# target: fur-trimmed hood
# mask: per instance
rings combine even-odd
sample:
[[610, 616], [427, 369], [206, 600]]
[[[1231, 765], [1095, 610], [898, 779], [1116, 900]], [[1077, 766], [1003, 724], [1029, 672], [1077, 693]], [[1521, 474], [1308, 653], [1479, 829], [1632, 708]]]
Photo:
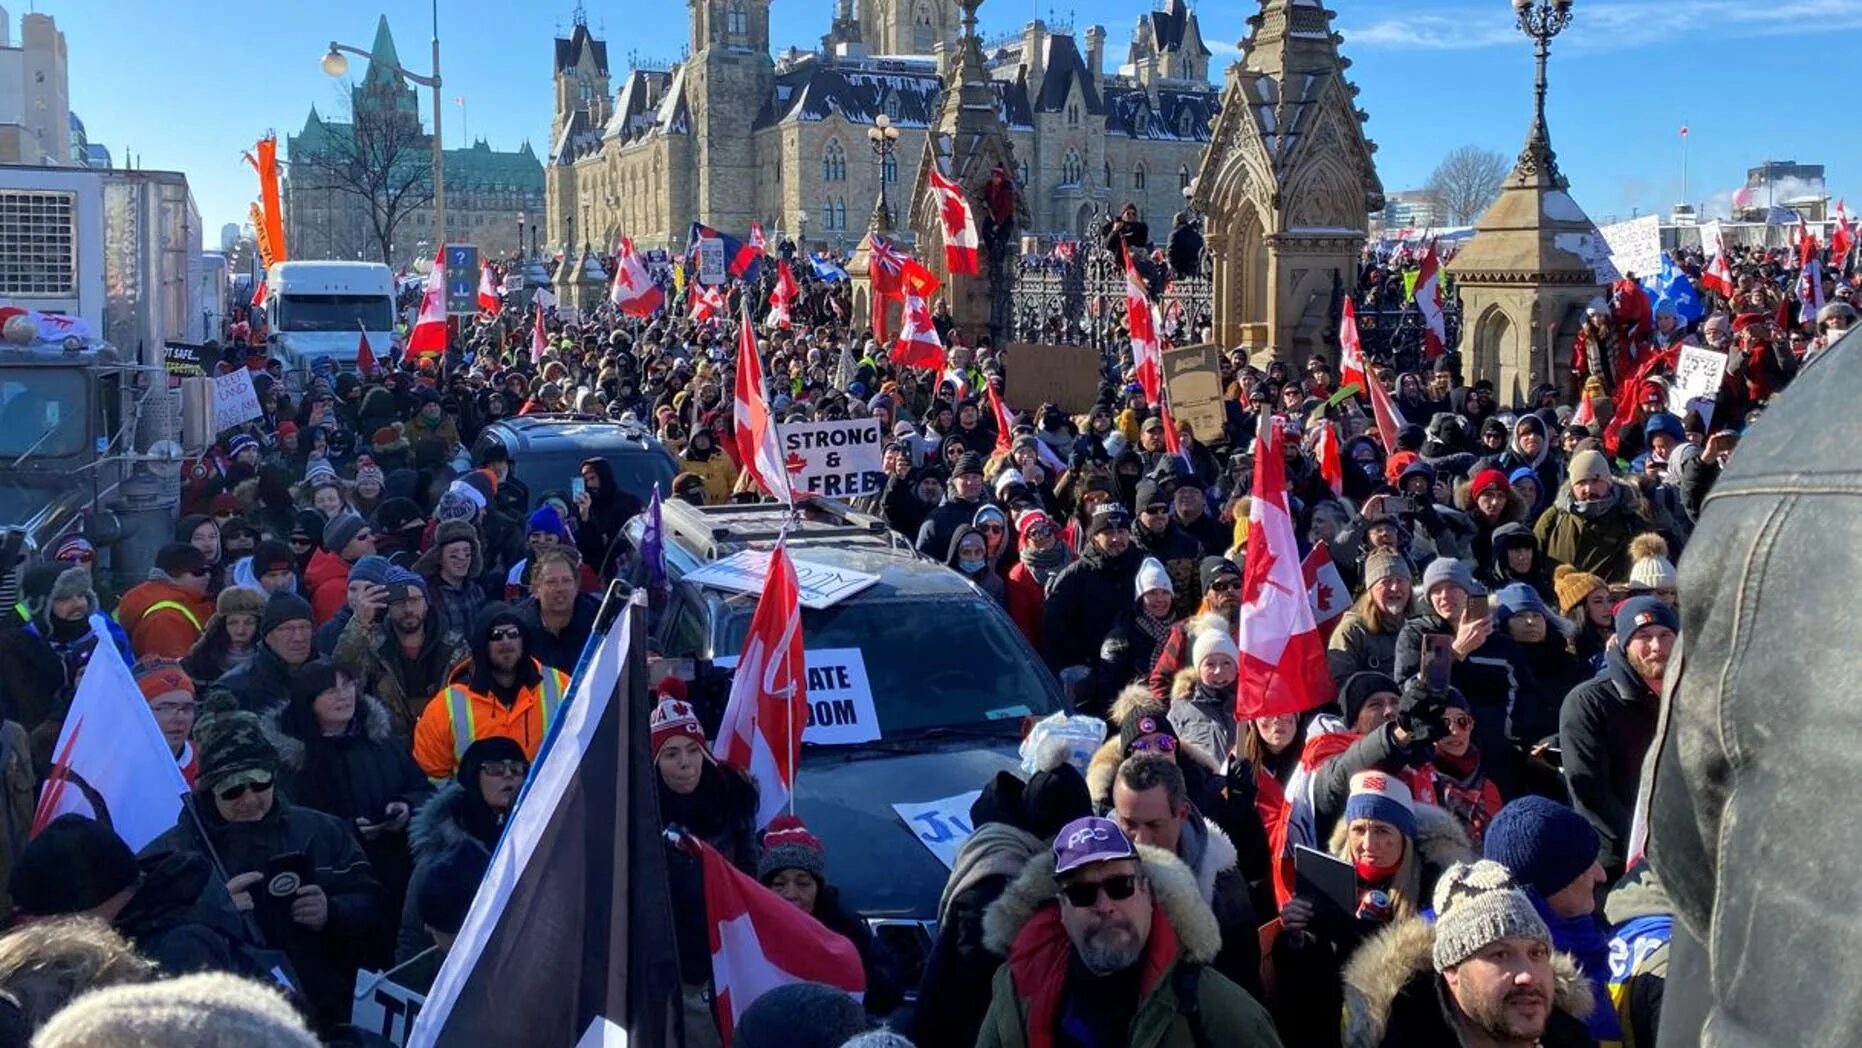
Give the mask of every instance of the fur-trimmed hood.
[[[1090, 796], [1096, 808], [1104, 809], [1110, 805], [1115, 773], [1123, 759], [1120, 727], [1137, 708], [1148, 705], [1168, 708], [1170, 702], [1158, 700], [1144, 683], [1129, 684], [1119, 692], [1106, 718], [1110, 737], [1094, 752], [1085, 774]], [[1178, 738], [1179, 753], [1215, 774], [1221, 774], [1224, 770], [1213, 757], [1201, 748]]]
[[[1221, 947], [1221, 931], [1212, 911], [1199, 894], [1195, 875], [1175, 857], [1147, 845], [1136, 846], [1156, 900], [1179, 939], [1183, 955], [1195, 963], [1208, 964], [1214, 959]], [[1058, 883], [1053, 872], [1054, 858], [1051, 849], [1032, 857], [1024, 870], [986, 910], [983, 923], [985, 946], [1006, 957], [1024, 926], [1045, 906], [1057, 906]]]
[[[276, 750], [281, 764], [294, 771], [302, 771], [305, 765], [307, 749], [304, 741], [284, 730], [281, 720], [290, 703], [280, 703], [265, 713], [260, 720], [260, 729]], [[358, 697], [355, 717], [364, 736], [371, 742], [388, 743], [394, 740], [391, 721], [385, 706], [375, 697], [365, 694]]]
[[412, 570], [417, 574], [430, 579], [438, 577], [440, 570], [440, 558], [443, 547], [457, 541], [469, 541], [472, 551], [472, 560], [467, 575], [468, 581], [478, 579], [484, 572], [483, 539], [478, 527], [469, 521], [444, 521], [436, 527], [432, 544], [416, 561]]
[[465, 787], [456, 780], [444, 781], [414, 815], [409, 824], [408, 833], [410, 850], [416, 862], [436, 857], [460, 842], [474, 839], [465, 826], [464, 817]]
[[[1435, 980], [1432, 957], [1434, 926], [1418, 916], [1395, 922], [1372, 936], [1352, 955], [1341, 973], [1345, 996], [1343, 1045], [1347, 1048], [1373, 1048], [1383, 1042], [1396, 998], [1420, 975]], [[1552, 962], [1554, 975], [1553, 1008], [1580, 1022], [1587, 1021], [1596, 1005], [1590, 983], [1581, 974], [1576, 960], [1568, 953], [1554, 952]]]

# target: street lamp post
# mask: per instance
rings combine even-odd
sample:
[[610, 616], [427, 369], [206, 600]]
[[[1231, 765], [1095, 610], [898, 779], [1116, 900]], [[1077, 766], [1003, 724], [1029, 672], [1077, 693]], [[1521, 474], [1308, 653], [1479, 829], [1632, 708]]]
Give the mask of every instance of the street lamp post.
[[1551, 147], [1545, 113], [1545, 103], [1547, 91], [1547, 65], [1551, 40], [1568, 25], [1571, 17], [1572, 0], [1512, 0], [1518, 27], [1534, 41], [1536, 62], [1534, 123], [1518, 165], [1520, 170], [1528, 173], [1541, 169], [1555, 182], [1562, 186], [1565, 182], [1557, 167], [1555, 154]]
[[[440, 49], [437, 33], [437, 0], [434, 0], [434, 26], [431, 47], [433, 71], [431, 76], [422, 76], [394, 63], [389, 63], [391, 71], [414, 84], [431, 88], [433, 95], [432, 175], [436, 238], [442, 246], [446, 239], [443, 177], [442, 100], [441, 96]], [[330, 76], [339, 78], [347, 74], [349, 64], [345, 54], [353, 54], [375, 63], [383, 61], [370, 51], [332, 41], [321, 63], [323, 71]]]
[[520, 259], [524, 258], [525, 234], [525, 213], [521, 210], [517, 215], [517, 229], [518, 235], [516, 245], [516, 257]]
[[892, 123], [888, 115], [881, 113], [875, 119], [874, 126], [867, 131], [878, 175], [879, 189], [876, 206], [869, 227], [873, 233], [889, 233], [892, 228], [892, 218], [886, 195], [886, 183], [887, 165], [897, 148], [900, 132]]

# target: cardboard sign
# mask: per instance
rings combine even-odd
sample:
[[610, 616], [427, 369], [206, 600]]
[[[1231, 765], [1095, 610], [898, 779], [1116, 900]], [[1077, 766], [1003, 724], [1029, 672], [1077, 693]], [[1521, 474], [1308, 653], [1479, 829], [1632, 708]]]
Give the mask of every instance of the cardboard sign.
[[[1725, 353], [1685, 343], [1681, 348], [1677, 361], [1675, 374], [1669, 390], [1668, 410], [1678, 416], [1685, 416], [1691, 401], [1704, 400], [1710, 404], [1716, 399], [1722, 384], [1728, 360]], [[1704, 419], [1711, 415], [1709, 411], [1703, 414]]]
[[881, 493], [887, 480], [882, 465], [882, 436], [878, 420], [868, 418], [783, 424], [779, 429], [785, 465], [792, 485], [799, 489], [836, 499], [848, 499]]
[[[806, 608], [818, 610], [825, 609], [877, 583], [880, 579], [877, 575], [846, 569], [832, 568], [791, 556], [791, 561], [797, 576], [800, 604]], [[743, 593], [761, 594], [768, 570], [769, 550], [747, 549], [717, 561], [684, 576], [684, 581], [693, 585]]]
[[378, 1034], [396, 1046], [406, 1045], [425, 997], [387, 979], [384, 973], [358, 970], [351, 1021], [357, 1027]]
[[480, 279], [480, 268], [478, 247], [467, 244], [450, 244], [445, 247], [446, 297], [446, 310], [449, 315], [474, 315], [478, 313], [477, 292]]
[[1103, 361], [1101, 352], [1094, 347], [1015, 343], [1007, 346], [1004, 352], [1005, 376], [1004, 400], [1017, 409], [1032, 411], [1043, 403], [1053, 403], [1068, 413], [1081, 414], [1090, 409], [1097, 399]]
[[970, 808], [980, 796], [981, 789], [962, 794], [924, 803], [894, 803], [892, 807], [915, 837], [948, 868], [954, 868], [954, 860], [960, 846], [975, 831], [970, 821]]
[[1223, 438], [1224, 411], [1219, 348], [1211, 343], [1168, 350], [1162, 354], [1163, 375], [1172, 419], [1179, 424], [1188, 424], [1197, 439], [1207, 444], [1219, 443]]
[[261, 417], [263, 412], [258, 400], [250, 371], [242, 368], [228, 374], [213, 378], [213, 415], [215, 432], [219, 432]]
[[521, 292], [524, 286], [524, 276], [520, 273], [512, 272], [506, 274], [501, 281], [500, 290], [503, 295], [509, 295]]
[[1600, 232], [1608, 246], [1611, 261], [1617, 270], [1625, 276], [1633, 272], [1638, 280], [1653, 276], [1660, 272], [1662, 256], [1660, 224], [1659, 216], [1652, 214], [1624, 222], [1615, 223], [1601, 228]]
[[[883, 735], [861, 649], [856, 648], [804, 649], [804, 664], [808, 676], [807, 689], [808, 720], [802, 736], [805, 743], [823, 745], [851, 745], [880, 739]], [[733, 670], [741, 656], [732, 655], [714, 659], [714, 666]]]

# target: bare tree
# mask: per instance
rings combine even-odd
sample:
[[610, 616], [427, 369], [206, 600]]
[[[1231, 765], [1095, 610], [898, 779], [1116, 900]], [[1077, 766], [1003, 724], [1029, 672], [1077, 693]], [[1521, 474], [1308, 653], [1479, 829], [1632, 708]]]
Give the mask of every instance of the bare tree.
[[417, 114], [404, 106], [401, 86], [397, 81], [364, 81], [349, 93], [349, 125], [332, 124], [320, 150], [294, 159], [294, 178], [309, 179], [309, 185], [355, 199], [364, 216], [364, 230], [379, 248], [381, 260], [392, 267], [396, 230], [410, 214], [432, 206], [431, 139], [421, 128]]
[[1469, 145], [1454, 149], [1442, 160], [1429, 179], [1428, 188], [1437, 198], [1443, 210], [1446, 223], [1452, 225], [1468, 225], [1477, 220], [1498, 195], [1508, 171], [1507, 159], [1500, 153]]

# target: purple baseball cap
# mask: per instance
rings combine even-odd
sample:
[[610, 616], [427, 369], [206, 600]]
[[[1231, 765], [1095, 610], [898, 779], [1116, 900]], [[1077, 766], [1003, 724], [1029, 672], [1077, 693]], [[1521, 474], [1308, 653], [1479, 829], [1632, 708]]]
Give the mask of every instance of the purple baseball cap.
[[1130, 840], [1114, 821], [1101, 817], [1090, 816], [1074, 820], [1063, 827], [1054, 838], [1055, 874], [1060, 875], [1094, 863], [1136, 858], [1135, 850]]

